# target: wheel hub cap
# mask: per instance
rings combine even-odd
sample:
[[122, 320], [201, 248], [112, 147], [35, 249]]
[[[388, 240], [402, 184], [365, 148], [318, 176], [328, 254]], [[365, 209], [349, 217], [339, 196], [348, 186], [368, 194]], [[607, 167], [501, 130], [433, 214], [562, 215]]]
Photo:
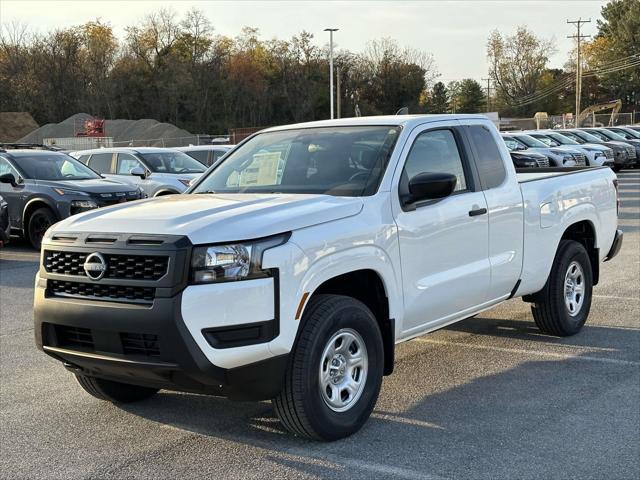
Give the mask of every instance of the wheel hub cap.
[[565, 305], [570, 316], [576, 316], [580, 311], [584, 302], [584, 276], [582, 268], [579, 263], [574, 261], [569, 266], [565, 275], [564, 290]]
[[326, 405], [334, 411], [341, 412], [348, 410], [355, 405], [363, 392], [368, 372], [368, 358], [365, 343], [359, 333], [352, 329], [341, 329], [330, 338], [324, 349], [320, 360], [319, 377], [319, 385], [320, 393]]

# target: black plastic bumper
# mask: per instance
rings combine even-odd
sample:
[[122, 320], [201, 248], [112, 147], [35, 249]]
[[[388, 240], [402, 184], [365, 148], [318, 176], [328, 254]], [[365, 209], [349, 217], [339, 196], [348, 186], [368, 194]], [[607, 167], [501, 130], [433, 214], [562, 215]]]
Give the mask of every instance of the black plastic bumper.
[[[77, 373], [132, 384], [164, 389], [219, 395], [238, 400], [261, 400], [273, 398], [280, 391], [288, 358], [284, 355], [232, 369], [223, 369], [211, 364], [201, 351], [184, 324], [180, 311], [182, 293], [170, 298], [156, 298], [151, 306], [117, 304], [101, 301], [58, 298], [45, 298], [45, 280], [41, 279], [35, 293], [34, 313], [36, 344], [49, 355], [65, 363], [67, 368]], [[132, 354], [123, 347], [123, 335], [141, 338], [154, 338], [152, 355]], [[65, 344], [59, 333], [63, 327], [72, 327], [89, 330], [93, 342], [86, 347], [81, 343]]]
[[619, 252], [622, 246], [623, 240], [623, 232], [618, 229], [615, 234], [613, 243], [604, 261], [610, 260], [616, 256]]

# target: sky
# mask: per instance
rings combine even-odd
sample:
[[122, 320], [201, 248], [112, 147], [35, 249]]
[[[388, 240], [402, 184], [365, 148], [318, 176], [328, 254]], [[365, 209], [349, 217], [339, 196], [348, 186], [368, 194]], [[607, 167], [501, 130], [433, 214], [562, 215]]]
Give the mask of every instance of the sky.
[[111, 0], [0, 0], [0, 22], [4, 24], [16, 20], [27, 24], [36, 31], [43, 33], [53, 29], [74, 26], [98, 18], [111, 24], [118, 36], [124, 36], [124, 27], [134, 24], [148, 13], [163, 7], [169, 7], [181, 14], [194, 7], [204, 11], [212, 22], [216, 34], [235, 37], [243, 26], [258, 27], [262, 38], [287, 38], [304, 30], [313, 33], [317, 45], [328, 44], [328, 34], [322, 30], [329, 27], [341, 29], [334, 34], [334, 46], [356, 52], [363, 51], [368, 40], [390, 37], [395, 39], [402, 45], [433, 53], [440, 79], [445, 82], [467, 78], [479, 80], [487, 76], [486, 41], [491, 30], [496, 29], [506, 34], [513, 33], [518, 25], [526, 25], [540, 37], [556, 39], [558, 52], [551, 58], [551, 67], [562, 67], [573, 44], [566, 36], [575, 34], [575, 27], [566, 23], [568, 19], [591, 19], [592, 23], [583, 26], [585, 35], [597, 33], [596, 21], [600, 16], [600, 8], [608, 2], [599, 0], [509, 0], [493, 1], [477, 0], [455, 1], [433, 0], [409, 1], [271, 1]]

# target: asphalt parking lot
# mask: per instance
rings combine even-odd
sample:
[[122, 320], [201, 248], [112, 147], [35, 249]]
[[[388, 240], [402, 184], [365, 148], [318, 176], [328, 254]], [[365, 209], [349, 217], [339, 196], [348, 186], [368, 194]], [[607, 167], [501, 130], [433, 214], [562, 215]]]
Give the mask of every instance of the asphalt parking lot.
[[402, 345], [397, 348], [396, 372], [386, 379], [373, 417], [359, 433], [345, 440], [327, 444], [304, 441], [287, 434], [278, 424], [270, 403], [233, 403], [220, 398], [165, 392], [136, 405], [118, 406], [95, 399], [82, 391], [68, 371], [34, 347], [32, 320], [32, 285], [37, 266], [37, 255], [18, 242], [0, 252], [0, 477], [5, 478], [314, 478], [388, 478], [433, 479], [451, 478], [536, 479], [550, 478], [637, 479], [640, 473], [640, 170], [620, 174], [621, 211], [620, 224], [625, 233], [624, 247], [616, 259], [603, 265], [588, 323], [580, 334], [565, 340], [538, 334], [527, 304], [515, 299], [482, 315]]

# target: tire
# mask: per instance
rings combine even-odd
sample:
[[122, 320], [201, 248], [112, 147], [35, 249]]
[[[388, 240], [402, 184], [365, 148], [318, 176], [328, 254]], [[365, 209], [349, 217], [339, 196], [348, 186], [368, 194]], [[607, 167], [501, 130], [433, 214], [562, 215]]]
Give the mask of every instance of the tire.
[[158, 392], [158, 389], [138, 386], [87, 376], [79, 374], [74, 374], [78, 382], [86, 392], [99, 399], [109, 401], [116, 403], [130, 403], [140, 401], [149, 398]]
[[[585, 248], [581, 243], [571, 240], [561, 240], [554, 261], [549, 277], [543, 289], [533, 296], [532, 313], [536, 324], [542, 332], [556, 336], [569, 336], [578, 333], [586, 321], [590, 310], [593, 284], [590, 258]], [[565, 288], [572, 289], [568, 293]]]
[[35, 250], [40, 250], [43, 237], [47, 229], [56, 222], [55, 214], [48, 208], [44, 207], [36, 210], [33, 213], [30, 217], [27, 228], [27, 239]]
[[[375, 317], [363, 303], [350, 297], [335, 295], [317, 295], [311, 299], [302, 319], [302, 329], [288, 363], [282, 390], [278, 396], [272, 400], [276, 413], [285, 427], [296, 435], [316, 440], [331, 441], [346, 437], [358, 431], [368, 419], [375, 405], [381, 388], [384, 365], [383, 345], [381, 332]], [[352, 361], [356, 366], [358, 356], [364, 360], [359, 368], [352, 366], [350, 371], [344, 361]], [[354, 387], [353, 394], [346, 392], [346, 384]], [[332, 346], [336, 350], [335, 354], [330, 353]], [[331, 390], [333, 398], [328, 398]]]

